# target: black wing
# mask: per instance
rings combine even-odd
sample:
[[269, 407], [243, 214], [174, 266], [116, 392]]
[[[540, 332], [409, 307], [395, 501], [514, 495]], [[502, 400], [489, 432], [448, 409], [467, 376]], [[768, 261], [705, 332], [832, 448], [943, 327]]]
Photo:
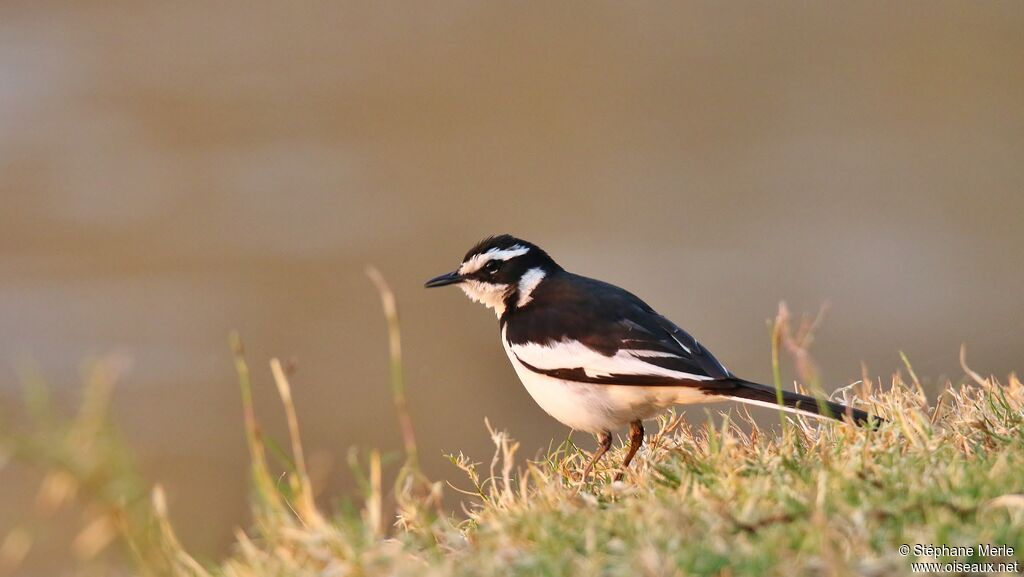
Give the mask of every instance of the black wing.
[[732, 379], [731, 375], [717, 359], [690, 335], [634, 295], [614, 285], [568, 273], [563, 273], [544, 280], [535, 290], [533, 301], [527, 306], [510, 312], [502, 319], [506, 339], [513, 353], [530, 370], [567, 380], [628, 385], [673, 385], [698, 382], [709, 385], [708, 381]]

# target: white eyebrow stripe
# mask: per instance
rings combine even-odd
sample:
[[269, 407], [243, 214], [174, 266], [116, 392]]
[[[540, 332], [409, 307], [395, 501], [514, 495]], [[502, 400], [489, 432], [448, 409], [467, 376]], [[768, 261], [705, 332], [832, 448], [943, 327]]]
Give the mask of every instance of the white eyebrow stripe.
[[474, 255], [460, 266], [458, 272], [463, 275], [475, 272], [491, 260], [508, 260], [527, 253], [530, 249], [527, 247], [518, 244], [506, 249], [502, 249], [497, 247], [491, 249], [484, 253]]

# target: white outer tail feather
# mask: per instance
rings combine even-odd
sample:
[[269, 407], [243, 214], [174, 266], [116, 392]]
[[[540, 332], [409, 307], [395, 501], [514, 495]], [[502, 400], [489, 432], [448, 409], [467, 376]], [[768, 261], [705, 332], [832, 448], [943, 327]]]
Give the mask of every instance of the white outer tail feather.
[[757, 400], [733, 396], [728, 396], [724, 398], [739, 402], [763, 407], [816, 418], [821, 419], [829, 419], [826, 416], [816, 413], [803, 410], [788, 406]]

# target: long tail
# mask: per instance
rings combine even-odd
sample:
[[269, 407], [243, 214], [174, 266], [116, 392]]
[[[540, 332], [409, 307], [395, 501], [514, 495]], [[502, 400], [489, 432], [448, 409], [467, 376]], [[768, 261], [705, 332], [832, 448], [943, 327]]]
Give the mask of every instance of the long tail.
[[853, 422], [860, 426], [866, 426], [871, 424], [873, 419], [880, 422], [882, 418], [874, 417], [865, 411], [834, 402], [823, 400], [789, 391], [782, 390], [782, 405], [780, 407], [776, 388], [752, 382], [736, 379], [734, 387], [724, 394], [736, 401], [783, 410], [794, 413], [817, 417], [826, 417], [843, 420], [844, 416], [849, 416]]

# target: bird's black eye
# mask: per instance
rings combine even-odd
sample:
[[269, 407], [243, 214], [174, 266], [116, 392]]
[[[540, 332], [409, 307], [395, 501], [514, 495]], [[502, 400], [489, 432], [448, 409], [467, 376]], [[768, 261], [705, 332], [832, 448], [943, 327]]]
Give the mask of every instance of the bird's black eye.
[[488, 274], [493, 274], [497, 272], [501, 267], [504, 261], [496, 260], [488, 261], [484, 267], [484, 271]]

